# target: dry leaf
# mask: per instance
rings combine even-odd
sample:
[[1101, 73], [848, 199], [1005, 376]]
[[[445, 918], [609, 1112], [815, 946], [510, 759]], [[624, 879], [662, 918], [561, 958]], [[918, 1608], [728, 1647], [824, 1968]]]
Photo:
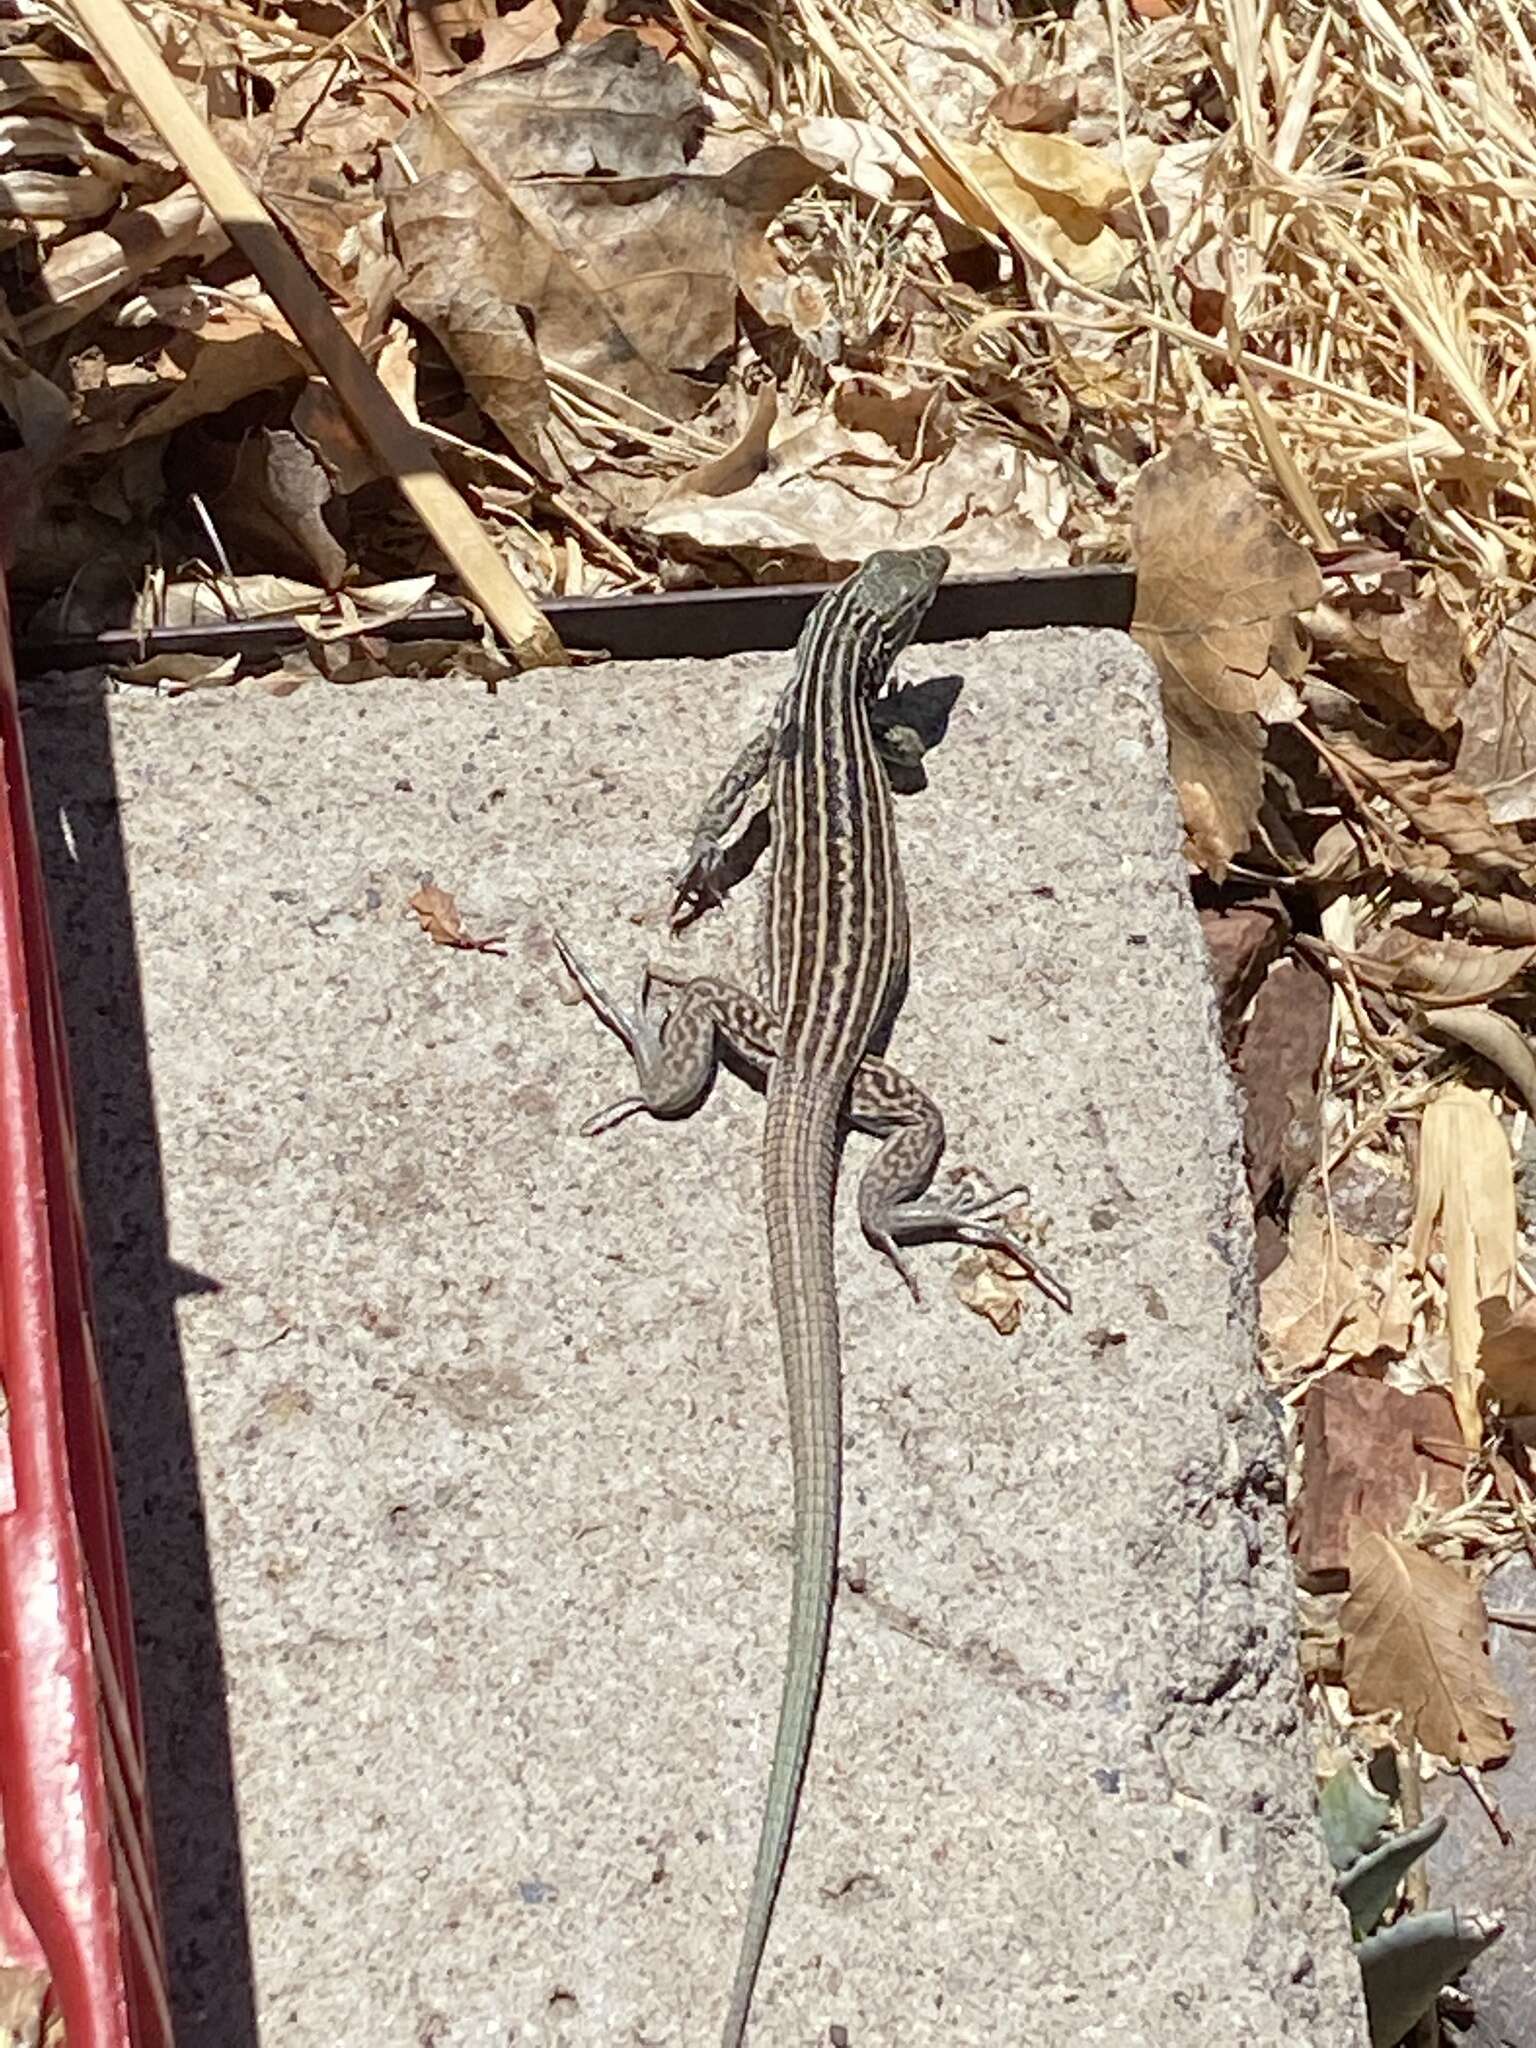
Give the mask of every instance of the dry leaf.
[[[420, 175], [412, 188], [392, 178], [387, 203], [412, 247], [408, 262], [446, 349], [483, 384], [505, 379], [514, 419], [541, 362], [563, 365], [670, 418], [690, 418], [710, 396], [707, 386], [689, 380], [734, 346], [739, 249], [756, 245], [762, 221], [817, 174], [790, 148], [754, 148], [720, 177], [693, 170], [706, 118], [694, 83], [625, 29], [586, 46], [571, 44], [545, 62], [492, 72], [455, 87], [406, 126], [399, 147]], [[435, 243], [438, 230], [453, 237], [448, 257]]]
[[[1107, 291], [1116, 287], [1131, 258], [1131, 248], [1109, 224], [1107, 214], [1130, 197], [1132, 179], [1105, 154], [1063, 135], [1040, 134], [991, 123], [989, 141], [985, 146], [951, 140], [947, 146], [970, 185], [956, 207], [970, 226], [1003, 231], [1025, 251], [1045, 260], [1080, 284]], [[986, 203], [979, 209], [971, 195], [978, 195]], [[954, 192], [936, 194], [955, 203]]]
[[1186, 832], [1186, 856], [1218, 880], [1225, 874], [1228, 861], [1248, 845], [1262, 797], [1263, 726], [1250, 714], [1221, 712], [1164, 679], [1163, 703], [1169, 738], [1169, 765], [1179, 796]]
[[1300, 708], [1291, 684], [1302, 674], [1306, 659], [1295, 616], [1316, 602], [1321, 579], [1309, 555], [1280, 529], [1252, 486], [1196, 436], [1186, 436], [1145, 469], [1138, 478], [1132, 520], [1132, 544], [1137, 570], [1137, 609], [1131, 632], [1159, 668], [1170, 738], [1170, 759], [1195, 860], [1219, 878], [1229, 860], [1249, 844], [1262, 788], [1262, 733], [1256, 719], [1290, 719]]
[[144, 325], [154, 336], [141, 363], [104, 365], [82, 354], [70, 364], [82, 421], [70, 444], [73, 455], [120, 447], [131, 440], [166, 434], [192, 420], [223, 411], [254, 392], [268, 390], [308, 374], [308, 362], [272, 302], [254, 288], [234, 287], [215, 295], [190, 285], [145, 294], [120, 310], [120, 320]]
[[1260, 1287], [1260, 1328], [1288, 1375], [1299, 1377], [1325, 1360], [1343, 1361], [1370, 1356], [1391, 1344], [1400, 1349], [1408, 1320], [1396, 1297], [1399, 1284], [1398, 1264], [1391, 1249], [1354, 1236], [1330, 1222], [1314, 1202], [1298, 1202], [1293, 1212], [1288, 1255]]
[[1298, 1572], [1310, 1590], [1340, 1589], [1346, 1580], [1351, 1546], [1362, 1525], [1390, 1534], [1401, 1527], [1421, 1493], [1445, 1507], [1460, 1504], [1465, 1490], [1458, 1471], [1421, 1451], [1417, 1443], [1451, 1438], [1455, 1426], [1448, 1396], [1434, 1389], [1407, 1394], [1369, 1376], [1341, 1370], [1330, 1373], [1307, 1391], [1303, 1416], [1301, 1485], [1293, 1516], [1293, 1543]]
[[757, 473], [731, 492], [683, 484], [662, 496], [644, 520], [647, 532], [683, 536], [713, 548], [772, 552], [801, 559], [803, 566], [852, 564], [881, 547], [910, 547], [942, 540], [957, 569], [977, 573], [1003, 568], [1050, 566], [1067, 561], [1069, 550], [1058, 534], [1068, 506], [1061, 468], [1029, 453], [1015, 438], [978, 427], [959, 428], [932, 392], [911, 399], [851, 378], [836, 386], [829, 408], [780, 423]]
[[1357, 735], [1336, 729], [1328, 734], [1327, 749], [1353, 774], [1389, 799], [1422, 837], [1444, 847], [1460, 870], [1487, 886], [1530, 871], [1532, 857], [1515, 832], [1495, 825], [1482, 793], [1435, 763], [1379, 756]]
[[999, 1334], [1009, 1337], [1016, 1332], [1021, 1321], [1022, 1299], [1018, 1286], [983, 1252], [964, 1254], [956, 1263], [952, 1275], [952, 1286], [957, 1297], [963, 1304], [988, 1320]]
[[1011, 82], [995, 95], [987, 109], [988, 117], [1002, 127], [1046, 133], [1059, 132], [1066, 128], [1076, 110], [1077, 92], [1075, 82], [1063, 73]]
[[1429, 940], [1400, 927], [1390, 927], [1372, 940], [1365, 950], [1345, 955], [1358, 979], [1369, 986], [1406, 996], [1431, 1007], [1481, 1003], [1507, 991], [1536, 961], [1536, 946], [1512, 947], [1477, 946], [1454, 939]]
[[867, 121], [836, 116], [806, 116], [788, 124], [785, 137], [814, 165], [836, 173], [842, 184], [884, 205], [901, 196], [911, 196], [923, 186], [920, 167], [896, 135]]
[[1527, 1301], [1515, 1310], [1502, 1300], [1489, 1300], [1480, 1304], [1481, 1340], [1478, 1361], [1486, 1389], [1498, 1401], [1505, 1416], [1536, 1416], [1536, 1300]]
[[455, 901], [450, 893], [435, 885], [424, 885], [410, 898], [408, 907], [416, 914], [422, 927], [435, 944], [457, 949], [491, 953], [505, 958], [504, 934], [483, 938], [473, 938], [467, 931]]
[[1236, 1065], [1243, 1099], [1245, 1148], [1251, 1195], [1261, 1205], [1278, 1177], [1284, 1194], [1299, 1184], [1316, 1159], [1319, 1120], [1318, 1101], [1319, 1074], [1328, 1044], [1333, 995], [1326, 978], [1294, 958], [1280, 961], [1264, 982], [1253, 1004]]
[[1350, 1591], [1339, 1616], [1344, 1645], [1344, 1675], [1353, 1705], [1360, 1714], [1399, 1712], [1408, 1735], [1446, 1762], [1484, 1767], [1509, 1755], [1513, 1709], [1495, 1680], [1486, 1647], [1486, 1615], [1480, 1595], [1466, 1571], [1368, 1528], [1357, 1535], [1349, 1557]]
[[1452, 924], [1505, 945], [1519, 946], [1536, 944], [1536, 902], [1503, 894], [1496, 896], [1479, 895], [1462, 897], [1451, 909], [1449, 917]]
[[153, 687], [166, 697], [176, 697], [197, 689], [228, 686], [235, 682], [241, 663], [239, 654], [221, 656], [214, 654], [180, 653], [154, 656], [141, 661], [113, 666], [112, 673], [115, 681], [128, 685]]
[[1434, 578], [1426, 578], [1419, 594], [1403, 602], [1385, 592], [1365, 594], [1345, 592], [1311, 612], [1305, 621], [1329, 680], [1369, 704], [1390, 711], [1408, 710], [1438, 732], [1453, 726], [1460, 716], [1467, 686], [1462, 668], [1462, 631]]
[[191, 185], [183, 184], [165, 197], [139, 207], [120, 210], [104, 229], [77, 236], [54, 250], [40, 268], [32, 296], [37, 302], [16, 323], [23, 342], [31, 346], [67, 330], [133, 283], [172, 261], [205, 262], [222, 253], [228, 245], [223, 231]]
[[1436, 1037], [1465, 1045], [1502, 1072], [1532, 1110], [1536, 1113], [1536, 1061], [1525, 1033], [1509, 1016], [1478, 1006], [1444, 1008], [1426, 1013], [1423, 1027]]
[[1461, 709], [1462, 735], [1455, 762], [1458, 776], [1484, 793], [1490, 817], [1500, 825], [1536, 820], [1536, 604], [1533, 600], [1495, 631]]
[[520, 266], [521, 248], [515, 227], [491, 200], [478, 173], [465, 169], [443, 171], [391, 195], [389, 215], [407, 275], [398, 292], [399, 303], [433, 333], [456, 364], [470, 396], [516, 451], [543, 473], [558, 474], [562, 466], [542, 438], [551, 410], [543, 366], [511, 283]]
[[1438, 1223], [1444, 1258], [1452, 1396], [1465, 1443], [1475, 1449], [1483, 1436], [1478, 1408], [1478, 1357], [1481, 1341], [1480, 1302], [1507, 1297], [1515, 1266], [1516, 1211], [1513, 1166], [1507, 1137], [1488, 1099], [1458, 1084], [1443, 1088], [1425, 1107], [1420, 1138], [1416, 1211], [1409, 1246], [1409, 1258], [1420, 1272], [1427, 1268], [1432, 1236]]
[[1206, 441], [1191, 433], [1141, 471], [1131, 524], [1138, 593], [1132, 634], [1152, 656], [1163, 676], [1208, 705], [1227, 712], [1252, 712], [1270, 721], [1294, 719], [1300, 708], [1291, 685], [1305, 672], [1306, 649], [1296, 616], [1317, 603], [1322, 579], [1309, 553], [1284, 532], [1246, 477], [1220, 460]]

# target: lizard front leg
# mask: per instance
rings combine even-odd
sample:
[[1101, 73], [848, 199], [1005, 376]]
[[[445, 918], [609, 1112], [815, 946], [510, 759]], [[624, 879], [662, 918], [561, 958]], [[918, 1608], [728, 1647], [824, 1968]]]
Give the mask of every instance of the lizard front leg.
[[676, 888], [671, 920], [674, 928], [723, 900], [725, 859], [723, 841], [753, 789], [765, 778], [771, 759], [776, 727], [772, 722], [752, 738], [714, 790], [701, 815]]

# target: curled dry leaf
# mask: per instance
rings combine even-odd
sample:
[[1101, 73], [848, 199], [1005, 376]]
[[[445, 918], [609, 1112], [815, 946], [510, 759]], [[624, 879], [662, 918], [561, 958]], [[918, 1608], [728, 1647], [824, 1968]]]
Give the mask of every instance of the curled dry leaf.
[[1536, 604], [1533, 600], [1494, 632], [1461, 710], [1462, 735], [1456, 758], [1457, 775], [1483, 793], [1491, 819], [1502, 825], [1536, 820]]
[[1021, 1320], [1022, 1307], [1020, 1289], [982, 1252], [966, 1253], [956, 1262], [952, 1276], [952, 1286], [957, 1297], [963, 1304], [988, 1320], [1000, 1335], [1011, 1336], [1017, 1331]]
[[1448, 1007], [1425, 1013], [1424, 1028], [1438, 1038], [1466, 1046], [1501, 1071], [1536, 1114], [1536, 1061], [1525, 1033], [1510, 1017], [1483, 1007]]
[[[767, 443], [754, 436], [737, 453], [748, 459], [762, 449], [758, 473], [721, 492], [716, 465], [707, 465], [704, 484], [686, 479], [662, 496], [644, 521], [648, 532], [684, 536], [710, 547], [771, 551], [833, 566], [855, 562], [878, 548], [915, 546], [943, 540], [957, 569], [972, 571], [1054, 565], [1069, 558], [1059, 531], [1068, 503], [1060, 468], [1029, 453], [1013, 437], [955, 422], [940, 394], [919, 391], [902, 394], [852, 379], [836, 387], [829, 408], [782, 423]], [[733, 460], [728, 475], [747, 466]]]
[[1517, 1223], [1513, 1167], [1507, 1136], [1487, 1098], [1468, 1088], [1451, 1084], [1440, 1091], [1425, 1107], [1419, 1149], [1416, 1209], [1408, 1256], [1417, 1270], [1425, 1271], [1437, 1225], [1444, 1256], [1452, 1398], [1465, 1444], [1473, 1448], [1481, 1442], [1478, 1358], [1481, 1342], [1480, 1303], [1492, 1298], [1507, 1299], [1515, 1267]]
[[79, 235], [50, 253], [35, 281], [34, 296], [41, 301], [17, 321], [21, 341], [31, 347], [69, 329], [134, 282], [173, 260], [205, 261], [222, 253], [228, 245], [223, 231], [191, 185], [183, 184], [161, 199], [117, 213], [107, 228]]
[[[985, 144], [951, 141], [948, 146], [970, 188], [961, 200], [949, 191], [936, 195], [948, 200], [972, 226], [1001, 230], [1028, 254], [1036, 254], [1080, 284], [1108, 291], [1118, 284], [1131, 258], [1131, 246], [1110, 226], [1108, 216], [1146, 183], [1155, 163], [1155, 150], [1148, 145], [1130, 172], [1101, 151], [1065, 136], [1012, 128], [992, 120]], [[965, 204], [979, 197], [983, 205]]]
[[1304, 671], [1306, 655], [1296, 616], [1317, 602], [1322, 582], [1309, 554], [1285, 534], [1247, 479], [1223, 463], [1200, 437], [1188, 434], [1144, 470], [1138, 480], [1132, 519], [1132, 544], [1137, 573], [1137, 609], [1131, 632], [1158, 666], [1170, 733], [1170, 757], [1194, 857], [1215, 875], [1249, 843], [1262, 788], [1262, 734], [1257, 721], [1295, 718], [1300, 706], [1292, 685]]
[[1496, 896], [1463, 896], [1450, 910], [1449, 919], [1454, 926], [1466, 929], [1505, 945], [1519, 946], [1536, 944], [1536, 902], [1503, 894]]
[[492, 953], [504, 956], [503, 934], [482, 938], [472, 937], [467, 931], [455, 900], [450, 893], [435, 885], [424, 885], [409, 900], [409, 907], [416, 915], [422, 928], [435, 944], [457, 949]]
[[69, 364], [82, 423], [70, 441], [73, 456], [117, 448], [130, 441], [167, 434], [191, 421], [224, 411], [244, 397], [303, 377], [310, 366], [272, 301], [253, 287], [236, 285], [216, 295], [190, 286], [143, 294], [140, 317], [153, 336], [143, 361], [105, 366], [85, 351]]
[[1514, 1711], [1494, 1676], [1486, 1645], [1487, 1619], [1481, 1596], [1466, 1571], [1372, 1529], [1361, 1529], [1349, 1552], [1350, 1591], [1339, 1616], [1344, 1648], [1344, 1679], [1356, 1710], [1363, 1714], [1399, 1712], [1407, 1735], [1450, 1764], [1484, 1767], [1509, 1755]]
[[805, 116], [787, 125], [786, 138], [815, 166], [836, 173], [841, 183], [881, 204], [888, 204], [900, 194], [910, 195], [922, 189], [921, 169], [892, 131], [865, 120], [834, 116]]

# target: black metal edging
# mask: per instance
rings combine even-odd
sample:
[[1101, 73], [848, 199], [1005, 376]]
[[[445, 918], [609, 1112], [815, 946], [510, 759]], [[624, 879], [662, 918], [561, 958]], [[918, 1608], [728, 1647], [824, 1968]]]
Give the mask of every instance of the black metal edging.
[[[549, 601], [541, 607], [567, 649], [627, 659], [710, 656], [791, 647], [808, 612], [828, 586], [800, 584]], [[1135, 581], [1131, 568], [1111, 565], [955, 579], [943, 584], [917, 637], [925, 643], [974, 637], [993, 631], [1059, 625], [1128, 628], [1132, 615]], [[183, 653], [236, 654], [257, 662], [304, 645], [304, 631], [292, 618], [219, 621], [187, 626], [28, 637], [15, 650], [18, 675], [136, 662], [154, 656]], [[477, 638], [482, 627], [463, 606], [446, 600], [402, 618], [361, 629], [367, 636], [397, 643]]]

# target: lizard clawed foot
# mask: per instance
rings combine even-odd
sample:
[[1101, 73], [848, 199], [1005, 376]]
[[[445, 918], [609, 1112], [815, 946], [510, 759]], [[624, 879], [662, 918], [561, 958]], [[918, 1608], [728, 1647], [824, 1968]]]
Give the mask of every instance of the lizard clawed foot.
[[975, 1180], [957, 1189], [953, 1213], [955, 1240], [978, 1248], [997, 1251], [1014, 1261], [1038, 1290], [1064, 1311], [1071, 1312], [1071, 1293], [1027, 1251], [1021, 1240], [1009, 1231], [987, 1227], [990, 1220], [1005, 1214], [1029, 1198], [1028, 1188], [1019, 1184], [993, 1195], [984, 1194]]
[[720, 841], [712, 836], [700, 836], [691, 848], [676, 886], [670, 917], [671, 928], [675, 931], [695, 921], [711, 908], [717, 907], [725, 900], [721, 883], [724, 855]]
[[973, 1219], [978, 1212], [972, 1212], [971, 1216], [958, 1218], [954, 1222], [952, 1234], [955, 1241], [981, 1249], [999, 1252], [1017, 1264], [1034, 1287], [1063, 1311], [1070, 1313], [1072, 1306], [1070, 1291], [1033, 1257], [1019, 1238], [1008, 1232]]
[[920, 1287], [915, 1275], [902, 1253], [895, 1239], [887, 1232], [866, 1227], [866, 1234], [872, 1246], [889, 1260], [903, 1280], [916, 1304], [921, 1305], [922, 1299]]

